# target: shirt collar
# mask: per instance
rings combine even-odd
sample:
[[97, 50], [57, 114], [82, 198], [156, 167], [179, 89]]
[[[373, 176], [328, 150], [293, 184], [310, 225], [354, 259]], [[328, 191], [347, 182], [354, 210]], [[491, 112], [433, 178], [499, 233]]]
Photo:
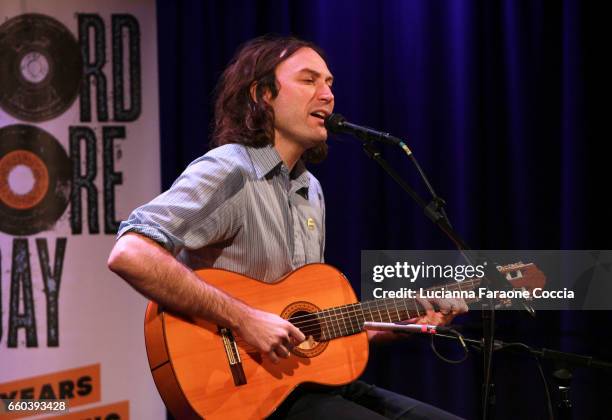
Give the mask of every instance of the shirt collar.
[[296, 191], [298, 191], [303, 188], [309, 189], [308, 188], [310, 184], [310, 179], [309, 174], [301, 158], [296, 164], [292, 172], [292, 177], [295, 181]]
[[[252, 147], [247, 148], [253, 163], [257, 178], [262, 179], [272, 171], [282, 164], [282, 160], [275, 148], [271, 145], [256, 148]], [[295, 181], [298, 190], [302, 188], [308, 188], [310, 181], [307, 170], [302, 160], [299, 159], [291, 173], [291, 179]]]
[[282, 161], [278, 153], [274, 147], [270, 145], [256, 148], [252, 147], [246, 147], [253, 163], [257, 178], [260, 179], [264, 178], [267, 174], [277, 167]]

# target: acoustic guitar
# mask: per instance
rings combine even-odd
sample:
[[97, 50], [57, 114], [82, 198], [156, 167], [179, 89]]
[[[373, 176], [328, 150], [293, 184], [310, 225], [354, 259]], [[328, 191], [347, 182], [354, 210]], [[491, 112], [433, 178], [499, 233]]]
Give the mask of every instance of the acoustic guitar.
[[[145, 320], [145, 337], [148, 359], [155, 383], [164, 402], [176, 419], [198, 418], [215, 419], [260, 419], [270, 415], [298, 384], [305, 382], [326, 385], [341, 385], [353, 381], [362, 374], [368, 359], [368, 340], [363, 328], [364, 321], [393, 322], [414, 318], [423, 313], [415, 299], [379, 299], [360, 303], [345, 276], [334, 267], [324, 264], [310, 264], [296, 270], [274, 284], [267, 284], [236, 273], [217, 269], [196, 270], [198, 276], [214, 286], [258, 309], [277, 314], [293, 323], [306, 335], [307, 339], [292, 350], [290, 357], [275, 364], [255, 350], [230, 330], [201, 319], [189, 319], [165, 311], [154, 302], [148, 304]], [[534, 264], [519, 264], [499, 268], [509, 279], [514, 287], [528, 290], [545, 285], [545, 276]], [[447, 290], [477, 290], [481, 280], [475, 279], [442, 286]], [[468, 304], [479, 299], [465, 299]]]

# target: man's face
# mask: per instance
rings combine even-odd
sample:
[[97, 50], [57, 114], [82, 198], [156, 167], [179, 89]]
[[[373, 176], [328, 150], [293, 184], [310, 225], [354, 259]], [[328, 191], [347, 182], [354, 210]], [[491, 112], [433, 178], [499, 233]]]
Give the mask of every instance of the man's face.
[[327, 134], [323, 119], [314, 117], [313, 112], [324, 117], [332, 113], [334, 105], [334, 97], [331, 90], [333, 78], [323, 58], [312, 49], [304, 47], [297, 51], [287, 59], [278, 65], [275, 71], [277, 81], [280, 88], [277, 97], [268, 101], [273, 108], [275, 116], [275, 141], [284, 141], [292, 143], [306, 150], [326, 140]]

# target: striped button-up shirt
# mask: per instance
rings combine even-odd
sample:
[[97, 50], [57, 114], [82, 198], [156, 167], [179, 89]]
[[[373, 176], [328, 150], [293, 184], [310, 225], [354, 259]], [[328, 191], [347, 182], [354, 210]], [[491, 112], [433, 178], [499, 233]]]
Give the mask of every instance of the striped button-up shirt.
[[237, 144], [229, 144], [214, 149], [192, 162], [168, 190], [146, 204], [138, 208], [120, 225], [118, 237], [128, 232], [136, 232], [157, 242], [171, 252], [192, 269], [213, 267], [227, 269], [267, 282], [273, 282], [292, 270], [308, 263], [323, 261], [325, 237], [325, 210], [322, 190], [318, 181], [299, 160], [290, 174], [274, 147], [253, 148]]

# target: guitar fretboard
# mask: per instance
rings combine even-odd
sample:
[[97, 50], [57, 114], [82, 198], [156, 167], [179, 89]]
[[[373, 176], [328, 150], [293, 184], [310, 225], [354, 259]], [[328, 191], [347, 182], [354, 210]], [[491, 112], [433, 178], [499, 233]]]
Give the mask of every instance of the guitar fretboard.
[[[340, 337], [356, 334], [363, 331], [364, 322], [396, 322], [419, 317], [425, 313], [423, 309], [416, 299], [383, 298], [325, 309], [314, 314], [321, 328], [321, 341], [325, 341]], [[479, 287], [482, 279], [471, 279], [463, 282], [458, 282], [424, 289], [428, 291], [470, 291]], [[469, 304], [479, 301], [477, 297], [472, 298], [464, 298], [465, 302]]]

